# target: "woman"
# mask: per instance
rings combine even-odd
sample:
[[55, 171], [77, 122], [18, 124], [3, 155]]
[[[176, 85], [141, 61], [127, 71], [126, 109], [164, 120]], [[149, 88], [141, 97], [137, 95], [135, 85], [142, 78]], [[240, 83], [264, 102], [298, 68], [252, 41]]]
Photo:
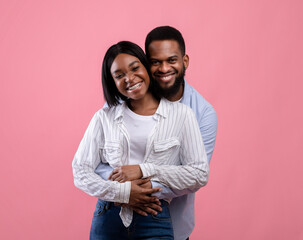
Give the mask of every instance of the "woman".
[[[99, 198], [94, 215], [91, 232], [91, 239], [173, 239], [173, 234], [168, 207], [166, 201], [161, 202], [162, 212], [155, 216], [149, 215], [145, 217], [134, 213], [130, 207], [115, 206], [113, 203], [129, 204], [131, 206], [137, 193], [142, 190], [137, 186], [149, 180], [139, 180], [139, 183], [131, 180], [150, 177], [154, 180], [174, 189], [197, 188], [206, 184], [208, 179], [208, 164], [199, 129], [195, 116], [191, 109], [180, 103], [173, 103], [158, 97], [151, 81], [147, 59], [141, 48], [134, 43], [123, 41], [109, 48], [104, 58], [102, 69], [102, 83], [104, 95], [108, 105], [95, 114], [81, 142], [73, 161], [74, 182], [77, 187], [89, 194]], [[121, 175], [115, 173], [110, 177], [116, 181], [104, 180], [94, 172], [100, 162], [107, 163], [114, 168], [129, 165], [125, 170], [126, 177], [123, 179]], [[153, 194], [161, 189], [146, 189], [145, 194]], [[149, 196], [141, 201], [158, 201], [156, 197]]]

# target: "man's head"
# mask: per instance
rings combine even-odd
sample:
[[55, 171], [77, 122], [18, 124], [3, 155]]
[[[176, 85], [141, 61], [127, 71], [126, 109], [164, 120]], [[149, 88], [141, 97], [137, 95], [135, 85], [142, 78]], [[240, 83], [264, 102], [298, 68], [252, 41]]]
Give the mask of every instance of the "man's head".
[[154, 29], [147, 35], [145, 43], [145, 50], [148, 58], [150, 62], [150, 68], [152, 76], [156, 81], [164, 96], [168, 98], [181, 97], [184, 89], [180, 87], [184, 84], [184, 77], [186, 68], [188, 67], [189, 59], [188, 55], [185, 54], [185, 45], [184, 40], [181, 33], [177, 29], [167, 26], [162, 26]]

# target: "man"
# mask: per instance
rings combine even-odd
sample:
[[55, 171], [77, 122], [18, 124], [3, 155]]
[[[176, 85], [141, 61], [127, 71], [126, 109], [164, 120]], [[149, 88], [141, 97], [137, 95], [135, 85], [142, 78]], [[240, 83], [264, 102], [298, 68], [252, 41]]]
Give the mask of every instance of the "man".
[[[178, 101], [192, 108], [196, 114], [208, 159], [209, 163], [214, 149], [217, 127], [217, 118], [216, 113], [212, 106], [194, 89], [184, 80], [185, 71], [189, 64], [189, 58], [185, 51], [185, 45], [184, 40], [180, 32], [174, 28], [167, 26], [162, 26], [154, 29], [147, 35], [145, 43], [145, 50], [150, 63], [151, 74], [156, 81], [160, 92], [170, 101]], [[194, 201], [195, 195], [193, 191], [187, 189], [180, 191], [172, 190], [156, 182], [152, 182], [152, 188], [161, 187], [163, 191], [154, 195], [160, 198], [173, 199], [170, 205], [170, 210], [174, 231], [174, 236], [176, 240], [186, 240], [192, 232], [194, 227]], [[139, 204], [135, 206], [131, 206], [136, 212], [143, 215], [147, 213], [155, 214], [162, 209], [151, 202], [148, 206]], [[112, 170], [109, 166], [106, 174], [103, 167], [96, 170], [104, 178], [108, 176]]]

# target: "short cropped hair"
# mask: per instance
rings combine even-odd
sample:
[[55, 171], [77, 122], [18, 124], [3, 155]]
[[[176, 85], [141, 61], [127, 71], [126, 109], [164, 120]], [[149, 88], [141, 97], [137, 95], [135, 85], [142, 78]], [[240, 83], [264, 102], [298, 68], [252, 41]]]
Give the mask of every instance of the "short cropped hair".
[[185, 43], [182, 34], [176, 29], [172, 27], [168, 26], [161, 26], [159, 27], [158, 27], [149, 32], [146, 38], [145, 43], [145, 50], [147, 57], [149, 57], [149, 53], [148, 48], [151, 43], [151, 42], [161, 40], [173, 40], [177, 41], [182, 55], [183, 57], [185, 54]]
[[102, 85], [104, 97], [107, 102], [108, 106], [110, 107], [118, 105], [121, 101], [121, 100], [126, 102], [127, 98], [119, 92], [116, 86], [113, 78], [110, 71], [112, 65], [114, 60], [118, 55], [122, 53], [131, 55], [139, 59], [140, 61], [146, 69], [150, 79], [149, 91], [152, 93], [155, 98], [159, 99], [158, 93], [155, 90], [153, 82], [151, 76], [148, 61], [146, 56], [144, 52], [137, 44], [127, 41], [121, 41], [116, 44], [112, 45], [107, 51], [104, 57], [102, 67]]

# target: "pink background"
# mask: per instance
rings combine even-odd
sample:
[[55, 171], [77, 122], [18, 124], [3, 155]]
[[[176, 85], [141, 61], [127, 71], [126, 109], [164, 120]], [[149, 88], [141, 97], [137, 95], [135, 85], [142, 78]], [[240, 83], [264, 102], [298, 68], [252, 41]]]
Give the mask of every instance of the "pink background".
[[280, 0], [272, 1], [250, 0], [174, 1], [170, 0], [136, 1], [103, 1], [91, 0], [85, 1], [71, 0], [33, 1], [0, 0], [0, 7], [0, 104], [1, 113], [0, 136], [1, 151], [0, 184], [1, 193], [0, 204], [0, 239], [50, 240], [59, 239], [88, 239], [90, 223], [96, 200], [75, 188], [73, 182], [71, 163], [77, 147], [92, 116], [103, 104], [100, 77], [102, 59], [107, 48], [120, 40], [131, 40], [143, 46], [146, 34], [153, 28], [160, 25], [172, 25], [179, 29], [184, 35], [190, 60], [186, 78], [216, 109], [219, 123], [217, 141], [211, 164], [210, 183], [197, 193], [196, 210], [196, 226], [190, 240], [234, 240], [303, 239], [303, 181], [302, 177], [303, 133], [302, 93], [303, 81], [303, 5], [301, 0]]

